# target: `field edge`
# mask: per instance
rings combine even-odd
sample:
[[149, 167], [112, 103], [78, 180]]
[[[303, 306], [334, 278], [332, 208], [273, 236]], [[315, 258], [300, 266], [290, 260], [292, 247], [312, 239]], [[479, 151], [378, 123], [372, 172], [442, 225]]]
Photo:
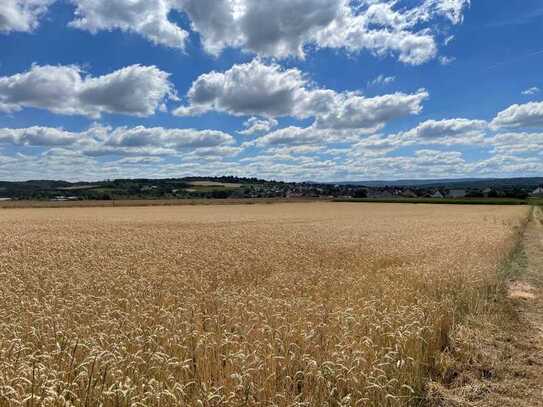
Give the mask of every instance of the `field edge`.
[[[527, 400], [530, 385], [528, 377], [533, 376], [535, 368], [537, 376], [542, 370], [543, 360], [534, 362], [526, 352], [534, 351], [532, 336], [537, 333], [537, 328], [526, 316], [529, 301], [543, 302], [532, 293], [533, 286], [543, 285], [543, 276], [534, 274], [530, 269], [531, 258], [537, 255], [539, 261], [543, 261], [543, 246], [536, 254], [527, 247], [531, 244], [539, 244], [534, 239], [543, 238], [543, 212], [539, 206], [534, 206], [519, 232], [518, 239], [511, 252], [497, 272], [499, 285], [495, 297], [490, 299], [480, 314], [470, 315], [455, 327], [450, 336], [451, 345], [438, 358], [435, 375], [428, 383], [422, 406], [435, 407], [485, 406], [491, 407], [506, 406], [525, 407], [543, 404], [543, 393], [534, 405], [534, 399]], [[535, 352], [543, 350], [543, 343], [538, 343]]]

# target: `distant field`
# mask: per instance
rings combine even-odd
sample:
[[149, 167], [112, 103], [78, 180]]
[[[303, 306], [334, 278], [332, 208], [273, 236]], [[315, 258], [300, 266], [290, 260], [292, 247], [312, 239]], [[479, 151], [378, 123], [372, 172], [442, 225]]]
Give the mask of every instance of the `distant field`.
[[418, 199], [394, 198], [396, 199], [338, 199], [332, 200], [328, 198], [248, 198], [236, 199], [228, 198], [226, 199], [142, 199], [100, 200], [64, 201], [30, 201], [26, 200], [20, 201], [4, 201], [0, 200], [0, 209], [27, 208], [52, 208], [93, 207], [123, 207], [156, 206], [181, 206], [204, 205], [246, 205], [261, 204], [284, 203], [301, 203], [323, 201], [328, 201], [348, 203], [349, 202], [384, 203], [430, 204], [459, 205], [543, 205], [543, 199], [530, 199], [526, 200], [506, 199], [428, 199], [424, 198]]
[[80, 186], [74, 186], [59, 188], [59, 190], [64, 191], [71, 191], [86, 190], [95, 189], [99, 188], [99, 185], [84, 185]]
[[496, 271], [514, 246], [529, 208], [518, 206], [473, 206], [318, 203], [284, 204], [277, 205], [27, 209], [0, 210], [0, 405], [93, 406], [390, 406], [419, 404], [429, 377], [438, 372], [440, 352], [448, 346], [449, 332], [467, 315], [477, 315], [502, 287]]
[[188, 183], [193, 186], [200, 187], [213, 187], [232, 188], [239, 188], [243, 185], [242, 184], [236, 183], [224, 183], [208, 181], [197, 181], [193, 182]]
[[27, 200], [21, 201], [0, 201], [0, 209], [46, 208], [65, 208], [120, 207], [135, 207], [158, 206], [181, 206], [204, 205], [242, 205], [265, 204], [293, 202], [305, 203], [305, 202], [319, 200], [312, 198], [252, 198], [234, 199], [229, 198], [225, 199], [144, 199], [122, 200], [93, 200], [71, 201], [31, 201]]
[[543, 199], [532, 198], [526, 199], [502, 198], [432, 198], [369, 198], [350, 198], [348, 199], [335, 199], [334, 202], [357, 202], [380, 203], [402, 203], [425, 204], [465, 205], [543, 205]]
[[192, 187], [185, 190], [188, 192], [199, 192], [204, 193], [202, 192], [224, 191], [241, 188], [243, 184], [231, 183], [225, 183], [209, 181], [195, 181], [188, 184]]

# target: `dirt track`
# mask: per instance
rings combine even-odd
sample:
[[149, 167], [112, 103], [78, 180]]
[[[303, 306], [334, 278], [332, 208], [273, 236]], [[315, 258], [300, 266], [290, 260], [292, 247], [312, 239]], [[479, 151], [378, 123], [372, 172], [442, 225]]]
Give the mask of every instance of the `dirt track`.
[[486, 321], [472, 321], [461, 327], [455, 336], [455, 349], [451, 354], [443, 356], [447, 359], [449, 379], [443, 380], [449, 383], [444, 387], [436, 385], [430, 405], [442, 406], [529, 407], [543, 406], [543, 209], [535, 208], [531, 219], [525, 230], [519, 251], [513, 260], [508, 271], [511, 276], [507, 286], [507, 298], [488, 313]]
[[509, 360], [510, 366], [504, 381], [496, 390], [502, 390], [503, 392], [492, 405], [525, 407], [532, 406], [543, 406], [543, 211], [536, 207], [532, 221], [528, 224], [523, 243], [526, 259], [526, 272], [522, 274], [518, 280], [511, 283], [509, 287], [509, 295], [514, 303], [514, 307], [518, 312], [520, 328], [513, 339], [513, 349]]

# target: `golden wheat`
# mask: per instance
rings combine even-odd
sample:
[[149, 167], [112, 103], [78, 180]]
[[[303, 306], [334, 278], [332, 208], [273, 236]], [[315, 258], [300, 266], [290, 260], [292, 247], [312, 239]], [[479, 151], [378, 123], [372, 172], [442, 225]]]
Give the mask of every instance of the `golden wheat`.
[[495, 270], [513, 244], [515, 232], [527, 213], [527, 208], [365, 204], [310, 203], [240, 206], [120, 208], [32, 209], [0, 210], [0, 406], [386, 406], [415, 404], [456, 319], [481, 308], [499, 285]]

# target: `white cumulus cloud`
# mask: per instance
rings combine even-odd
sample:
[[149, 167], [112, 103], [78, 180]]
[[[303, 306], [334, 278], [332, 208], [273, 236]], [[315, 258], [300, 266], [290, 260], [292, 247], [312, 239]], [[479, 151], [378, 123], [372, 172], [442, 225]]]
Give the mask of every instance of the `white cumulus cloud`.
[[0, 32], [8, 33], [13, 31], [22, 32], [30, 32], [34, 30], [38, 27], [40, 18], [46, 13], [48, 6], [56, 0], [2, 0], [0, 7]]
[[97, 118], [103, 113], [112, 113], [139, 116], [150, 116], [169, 99], [175, 99], [175, 93], [168, 74], [153, 66], [132, 65], [103, 76], [95, 77], [87, 75], [77, 66], [43, 66], [33, 65], [29, 71], [11, 76], [0, 77], [0, 111], [9, 112], [18, 111], [25, 107], [45, 109], [58, 114], [87, 116]]
[[509, 132], [507, 133], [500, 133], [496, 135], [489, 140], [489, 144], [493, 146], [496, 153], [503, 154], [513, 154], [517, 153], [524, 154], [539, 154], [543, 153], [543, 133], [529, 133], [521, 132], [517, 133]]
[[455, 119], [431, 120], [420, 123], [417, 127], [406, 132], [401, 135], [402, 140], [421, 143], [454, 144], [475, 144], [483, 142], [486, 131], [488, 127], [487, 122], [480, 120], [472, 120], [460, 118]]
[[324, 48], [338, 48], [353, 52], [367, 50], [377, 55], [397, 54], [400, 61], [410, 64], [420, 64], [434, 57], [437, 51], [434, 35], [429, 27], [420, 29], [421, 24], [425, 24], [437, 17], [444, 16], [453, 24], [461, 23], [464, 9], [469, 5], [469, 0], [424, 0], [415, 2], [411, 8], [395, 7], [396, 2], [380, 1], [322, 0], [276, 0], [272, 1], [250, 0], [212, 0], [214, 12], [208, 13], [210, 0], [180, 0], [190, 17], [195, 31], [200, 33], [204, 47], [214, 54], [226, 47], [238, 47], [261, 55], [281, 58], [289, 56], [304, 57], [308, 45]]
[[307, 81], [299, 69], [289, 69], [285, 70], [276, 64], [267, 65], [260, 61], [255, 59], [251, 63], [235, 65], [224, 73], [214, 71], [200, 76], [192, 85], [188, 93], [190, 106], [177, 109], [174, 113], [181, 115], [190, 115], [212, 110], [240, 116], [251, 116], [255, 115], [268, 117], [289, 116], [303, 117], [308, 114], [300, 109], [306, 102], [308, 97], [306, 87]]
[[492, 125], [498, 128], [520, 128], [543, 127], [543, 102], [532, 102], [520, 105], [515, 104], [500, 112], [499, 112], [492, 122]]
[[80, 132], [72, 132], [57, 128], [45, 127], [13, 128], [0, 128], [0, 145], [4, 145], [57, 148], [77, 154], [94, 157], [108, 155], [133, 156], [147, 156], [176, 155], [180, 153], [192, 153], [204, 155], [211, 155], [214, 150], [219, 156], [233, 151], [235, 140], [231, 135], [221, 131], [178, 128], [148, 127], [141, 126], [131, 127], [106, 127], [99, 125], [94, 125], [88, 129]]
[[152, 146], [181, 149], [186, 148], [195, 148], [210, 147], [233, 143], [233, 137], [221, 131], [207, 130], [181, 129], [167, 129], [160, 127], [152, 128], [148, 128], [141, 126], [131, 128], [125, 127], [117, 128], [111, 131], [104, 144], [109, 146], [122, 147], [137, 147]]
[[[380, 0], [278, 0], [271, 1], [250, 0], [69, 0], [74, 6], [74, 17], [69, 26], [91, 32], [118, 30], [139, 35], [155, 44], [181, 49], [185, 48], [189, 33], [189, 29], [198, 34], [205, 50], [215, 56], [227, 48], [235, 48], [264, 57], [286, 58], [291, 57], [304, 58], [309, 48], [332, 48], [355, 52], [367, 51], [379, 56], [394, 55], [404, 63], [417, 65], [425, 62], [437, 55], [436, 37], [441, 35], [445, 24], [460, 24], [470, 0], [416, 0], [407, 7], [396, 1]], [[0, 31], [32, 31], [48, 8], [56, 0], [3, 0], [8, 3], [0, 11]], [[173, 12], [182, 13], [188, 17], [190, 27], [181, 27], [172, 17]]]
[[249, 136], [257, 134], [261, 134], [270, 132], [274, 128], [278, 125], [277, 120], [273, 119], [260, 119], [256, 117], [252, 117], [244, 123], [245, 130], [239, 132], [239, 134]]
[[370, 98], [366, 98], [355, 92], [346, 92], [338, 93], [332, 90], [316, 88], [301, 71], [295, 68], [285, 70], [276, 64], [266, 64], [256, 58], [251, 63], [235, 65], [226, 72], [213, 72], [201, 75], [192, 85], [188, 93], [189, 105], [178, 108], [173, 112], [179, 116], [200, 114], [209, 111], [222, 112], [238, 116], [257, 116], [271, 118], [288, 116], [300, 119], [315, 118], [315, 125], [319, 128], [348, 129], [374, 129], [382, 127], [386, 122], [411, 114], [418, 114], [422, 108], [422, 102], [429, 96], [425, 90], [420, 90], [413, 94], [397, 93]]
[[430, 95], [423, 89], [414, 94], [397, 93], [369, 98], [349, 93], [337, 94], [326, 110], [318, 113], [315, 125], [319, 128], [348, 129], [364, 129], [372, 131], [378, 130], [388, 122], [401, 117], [419, 114], [422, 110], [422, 103]]
[[7, 128], [0, 128], [0, 144], [8, 144], [20, 146], [40, 146], [47, 147], [72, 145], [73, 144], [80, 140], [80, 138], [77, 134], [60, 129], [34, 126], [35, 127], [13, 129]]
[[172, 10], [180, 10], [175, 1], [167, 0], [71, 0], [76, 7], [75, 12], [75, 18], [69, 25], [73, 27], [95, 33], [102, 30], [121, 30], [127, 32], [137, 33], [155, 44], [176, 48], [184, 49], [188, 33], [173, 22], [169, 20], [169, 15]]

